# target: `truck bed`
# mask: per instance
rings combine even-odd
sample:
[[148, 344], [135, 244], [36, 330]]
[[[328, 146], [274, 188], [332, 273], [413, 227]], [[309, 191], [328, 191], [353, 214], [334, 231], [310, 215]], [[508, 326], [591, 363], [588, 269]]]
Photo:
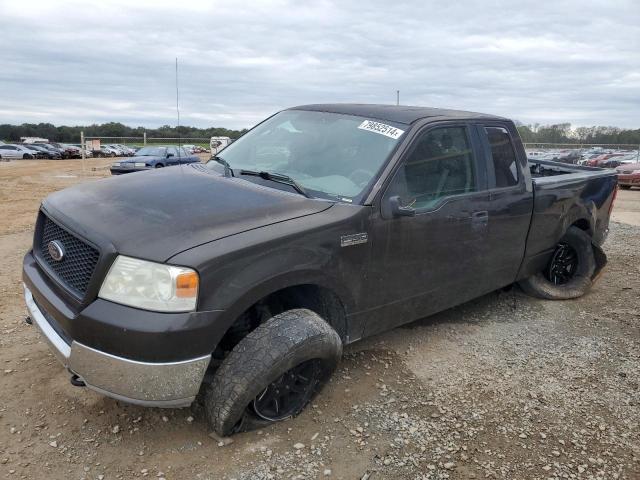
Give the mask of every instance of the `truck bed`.
[[528, 166], [531, 173], [534, 202], [529, 233], [527, 238], [524, 271], [528, 274], [538, 271], [546, 265], [549, 257], [562, 236], [572, 224], [589, 232], [595, 245], [600, 246], [606, 238], [608, 231], [609, 215], [613, 202], [617, 185], [617, 173], [612, 170], [540, 160], [528, 160]]
[[536, 184], [540, 183], [540, 180], [549, 177], [553, 177], [561, 175], [571, 175], [571, 178], [582, 178], [598, 176], [603, 176], [607, 177], [617, 175], [614, 170], [605, 169], [593, 167], [569, 164], [559, 162], [540, 160], [528, 160], [529, 169], [531, 173], [532, 178]]

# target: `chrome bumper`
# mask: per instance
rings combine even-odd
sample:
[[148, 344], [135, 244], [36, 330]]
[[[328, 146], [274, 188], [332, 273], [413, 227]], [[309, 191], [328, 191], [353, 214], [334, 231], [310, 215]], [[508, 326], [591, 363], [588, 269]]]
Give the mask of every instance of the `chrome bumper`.
[[146, 406], [159, 407], [179, 407], [191, 405], [198, 392], [211, 358], [210, 355], [185, 361], [165, 363], [152, 363], [136, 361], [115, 356], [92, 348], [75, 341], [69, 345], [52, 327], [36, 304], [29, 289], [24, 285], [25, 302], [33, 323], [37, 326], [58, 360], [71, 372], [79, 377], [90, 388], [100, 393], [125, 402]]

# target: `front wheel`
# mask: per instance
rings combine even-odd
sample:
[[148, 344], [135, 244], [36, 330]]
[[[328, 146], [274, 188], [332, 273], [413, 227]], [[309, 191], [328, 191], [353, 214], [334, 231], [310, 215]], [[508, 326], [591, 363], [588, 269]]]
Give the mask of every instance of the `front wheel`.
[[314, 312], [304, 309], [295, 309], [278, 314], [256, 328], [237, 344], [218, 369], [211, 384], [206, 387], [204, 395], [204, 406], [208, 422], [213, 430], [224, 436], [237, 432], [250, 430], [295, 416], [300, 413], [334, 371], [342, 354], [342, 342], [336, 331]]
[[584, 231], [572, 226], [560, 240], [546, 268], [541, 272], [519, 282], [520, 287], [528, 294], [540, 298], [554, 300], [561, 300], [575, 298], [582, 296], [590, 289], [596, 266], [595, 256], [590, 236]]
[[631, 189], [631, 185], [620, 185], [621, 190], [622, 189], [627, 190]]

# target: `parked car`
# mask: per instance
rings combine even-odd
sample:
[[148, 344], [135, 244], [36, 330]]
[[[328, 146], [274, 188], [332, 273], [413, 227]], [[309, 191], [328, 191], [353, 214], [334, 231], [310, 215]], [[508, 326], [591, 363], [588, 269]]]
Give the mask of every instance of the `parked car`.
[[99, 150], [93, 150], [92, 153], [94, 157], [116, 157], [119, 153], [114, 149], [110, 147], [105, 145], [101, 145]]
[[136, 150], [133, 148], [120, 144], [115, 144], [115, 147], [119, 148], [122, 152], [124, 157], [125, 156], [131, 156], [135, 154]]
[[[36, 223], [33, 245], [23, 262], [24, 293], [31, 320], [42, 330], [57, 358], [72, 375], [72, 383], [124, 401], [149, 406], [177, 407], [191, 404], [200, 391], [208, 423], [221, 436], [296, 416], [335, 370], [344, 345], [412, 321], [518, 282], [527, 293], [546, 299], [576, 298], [588, 291], [607, 259], [602, 249], [616, 192], [616, 172], [538, 160], [528, 162], [514, 122], [504, 118], [467, 112], [419, 107], [338, 104], [302, 106], [283, 111], [260, 123], [206, 164], [185, 165], [177, 172], [166, 169], [81, 184], [49, 195], [43, 202]], [[146, 147], [152, 158], [164, 158], [159, 147]]]
[[187, 152], [184, 148], [176, 146], [171, 146], [153, 147], [149, 146], [143, 148], [136, 152], [135, 156], [118, 162], [113, 163], [110, 169], [112, 175], [117, 175], [139, 171], [192, 163], [200, 163], [200, 159], [196, 156]]
[[621, 189], [630, 189], [633, 187], [640, 187], [640, 163], [634, 163], [632, 164], [625, 164], [621, 165], [616, 168], [616, 172], [618, 173], [618, 183]]
[[0, 158], [9, 159], [32, 159], [37, 158], [37, 152], [18, 144], [6, 144], [4, 145], [0, 145]]
[[590, 159], [587, 163], [588, 166], [600, 167], [602, 168], [604, 163], [615, 157], [618, 157], [624, 155], [620, 153], [609, 153], [607, 154], [603, 154], [594, 158]]
[[60, 159], [61, 155], [57, 152], [52, 151], [46, 148], [41, 145], [35, 144], [29, 144], [25, 146], [40, 153], [38, 158], [56, 159]]
[[34, 145], [38, 145], [43, 147], [46, 148], [51, 151], [55, 151], [57, 153], [62, 157], [60, 158], [64, 158], [66, 157], [66, 153], [64, 148], [60, 147], [57, 146], [52, 143], [39, 142], [35, 142]]
[[35, 147], [30, 144], [20, 144], [20, 146], [31, 152], [35, 159], [47, 159], [48, 157], [48, 153], [44, 152], [36, 147]]
[[74, 158], [80, 158], [81, 156], [80, 148], [73, 146], [56, 142], [47, 142], [52, 146], [60, 150], [62, 157], [67, 159]]
[[48, 144], [36, 143], [35, 143], [31, 145], [34, 145], [32, 146], [43, 149], [49, 153], [50, 154], [50, 158], [55, 159], [61, 159], [62, 157], [63, 152]]

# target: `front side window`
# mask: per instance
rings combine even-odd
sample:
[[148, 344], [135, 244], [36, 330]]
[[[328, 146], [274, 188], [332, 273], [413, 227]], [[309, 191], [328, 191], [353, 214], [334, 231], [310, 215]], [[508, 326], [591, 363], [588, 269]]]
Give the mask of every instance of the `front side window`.
[[506, 129], [499, 127], [486, 127], [485, 129], [490, 146], [495, 176], [495, 187], [498, 188], [510, 187], [518, 184], [518, 172], [516, 155], [508, 133]]
[[446, 127], [431, 130], [418, 139], [415, 147], [398, 170], [385, 196], [389, 197], [397, 195], [404, 206], [420, 209], [430, 209], [434, 207], [445, 197], [472, 192], [476, 190], [476, 177], [474, 171], [474, 159], [466, 128], [462, 127]]
[[[273, 116], [221, 150], [218, 156], [228, 163], [238, 177], [251, 181], [256, 177], [242, 176], [241, 170], [260, 172], [278, 173], [292, 178], [312, 196], [351, 203], [359, 202], [404, 134], [408, 126], [352, 115], [300, 110], [287, 110]], [[206, 167], [219, 171], [221, 165], [213, 159]]]

